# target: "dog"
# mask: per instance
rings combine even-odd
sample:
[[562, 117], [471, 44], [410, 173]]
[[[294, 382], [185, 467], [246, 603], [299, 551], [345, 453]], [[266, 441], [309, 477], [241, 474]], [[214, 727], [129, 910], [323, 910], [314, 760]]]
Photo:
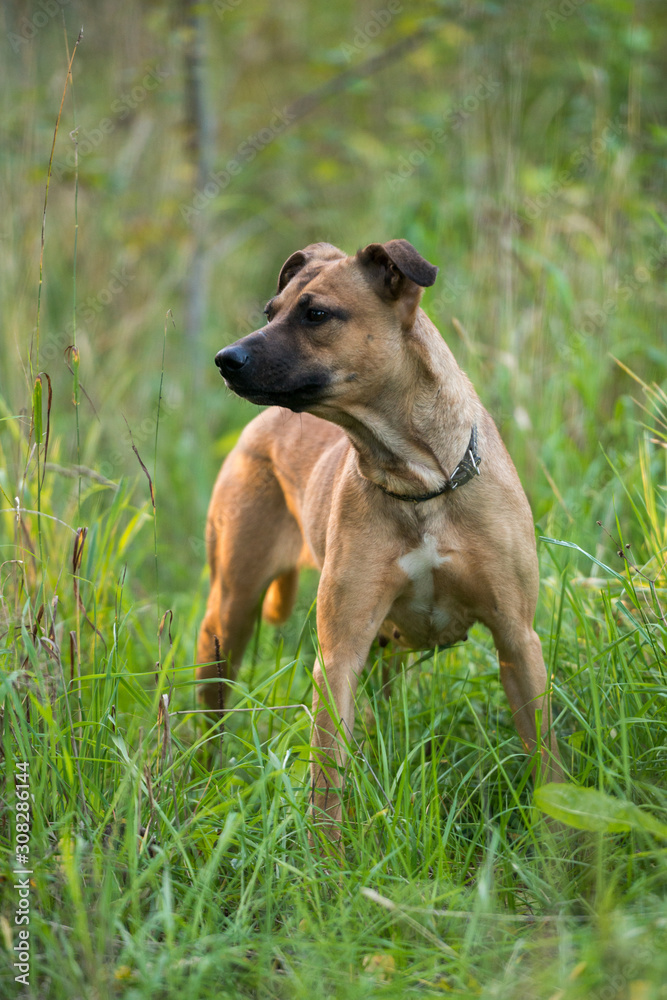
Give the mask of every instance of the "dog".
[[317, 629], [320, 651], [313, 675], [312, 793], [314, 810], [331, 839], [338, 837], [346, 746], [353, 729], [356, 684], [375, 637], [415, 650], [445, 647], [465, 639], [472, 624], [480, 621], [491, 631], [499, 657], [500, 675], [522, 743], [530, 754], [540, 747], [537, 766], [543, 781], [563, 778], [555, 737], [552, 733], [546, 672], [539, 639], [533, 628], [539, 582], [533, 517], [520, 481], [493, 421], [434, 324], [419, 306], [423, 288], [433, 285], [438, 271], [406, 239], [370, 244], [351, 257], [329, 243], [312, 244], [290, 256], [280, 271], [277, 293], [266, 305], [267, 325], [221, 350], [214, 359], [227, 386], [242, 398], [268, 408], [251, 421], [224, 462], [213, 491], [205, 533], [212, 585], [198, 644], [199, 695], [212, 714], [224, 711], [224, 681], [233, 677], [252, 632], [259, 605], [267, 622], [278, 625], [288, 618], [297, 592], [299, 568], [310, 564], [321, 571], [317, 599]]

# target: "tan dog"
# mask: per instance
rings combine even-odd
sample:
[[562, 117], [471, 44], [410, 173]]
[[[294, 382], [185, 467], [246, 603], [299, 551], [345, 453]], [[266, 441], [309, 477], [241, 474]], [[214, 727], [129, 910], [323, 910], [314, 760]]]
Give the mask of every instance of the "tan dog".
[[527, 499], [494, 423], [437, 330], [419, 306], [422, 288], [434, 284], [437, 272], [406, 240], [370, 245], [351, 258], [330, 244], [314, 244], [290, 256], [280, 272], [277, 295], [266, 305], [267, 325], [219, 352], [215, 360], [227, 385], [238, 395], [268, 408], [251, 422], [224, 463], [213, 492], [206, 530], [212, 584], [198, 649], [200, 694], [210, 710], [223, 710], [224, 684], [210, 679], [232, 677], [250, 637], [262, 593], [264, 618], [275, 625], [289, 616], [296, 593], [299, 567], [308, 563], [321, 570], [317, 606], [317, 627], [322, 659], [314, 669], [312, 794], [330, 835], [341, 814], [340, 797], [346, 743], [352, 733], [356, 684], [375, 636], [392, 636], [411, 649], [428, 649], [464, 640], [471, 625], [479, 620], [491, 630], [499, 655], [501, 679], [523, 744], [529, 752], [536, 747], [536, 710], [541, 710], [542, 777], [553, 781], [561, 776], [555, 737], [551, 736], [546, 673], [539, 640], [532, 626], [539, 589], [533, 521]]

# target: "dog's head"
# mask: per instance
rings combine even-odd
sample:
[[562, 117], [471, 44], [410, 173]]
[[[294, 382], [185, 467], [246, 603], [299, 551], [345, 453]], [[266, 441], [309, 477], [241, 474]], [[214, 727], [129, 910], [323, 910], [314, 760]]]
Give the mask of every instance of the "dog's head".
[[259, 405], [280, 405], [296, 411], [317, 412], [359, 392], [370, 393], [376, 380], [386, 378], [390, 368], [396, 367], [396, 352], [413, 326], [423, 288], [434, 284], [438, 268], [425, 261], [407, 240], [393, 240], [383, 244], [370, 244], [351, 258], [327, 242], [313, 244], [289, 257], [280, 271], [277, 293], [265, 307], [268, 324], [217, 353], [215, 360], [227, 385], [239, 395]]

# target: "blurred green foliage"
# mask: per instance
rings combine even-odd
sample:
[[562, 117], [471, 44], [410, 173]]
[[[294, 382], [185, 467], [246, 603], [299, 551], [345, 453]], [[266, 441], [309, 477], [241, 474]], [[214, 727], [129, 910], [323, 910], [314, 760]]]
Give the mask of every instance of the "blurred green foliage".
[[[451, 2], [302, 4], [218, 0], [193, 6], [201, 26], [202, 80], [208, 127], [205, 184], [198, 177], [184, 100], [184, 58], [193, 32], [181, 4], [151, 2], [42, 4], [7, 2], [3, 7], [1, 184], [5, 208], [0, 253], [2, 394], [12, 414], [27, 406], [27, 358], [35, 321], [40, 227], [49, 152], [70, 49], [81, 24], [84, 30], [56, 144], [47, 219], [39, 367], [52, 377], [59, 462], [90, 465], [111, 479], [139, 472], [125, 420], [145, 461], [153, 452], [165, 315], [170, 310], [156, 482], [165, 583], [171, 590], [192, 587], [200, 574], [204, 514], [217, 463], [254, 410], [225, 391], [211, 361], [216, 350], [257, 326], [283, 259], [308, 241], [329, 240], [352, 252], [367, 242], [405, 236], [442, 269], [424, 302], [498, 422], [543, 528], [596, 546], [596, 519], [608, 520], [614, 507], [606, 451], [621, 469], [635, 460], [638, 432], [628, 399], [632, 385], [614, 357], [651, 381], [665, 379], [667, 352], [662, 326], [667, 240], [665, 225], [666, 75], [660, 47], [667, 28], [667, 9], [661, 2]], [[77, 172], [79, 229], [76, 268], [76, 339], [80, 355], [82, 451], [77, 458], [66, 346], [73, 342], [74, 198]], [[201, 273], [202, 323], [187, 333], [193, 266]], [[99, 492], [81, 516], [90, 523], [105, 501]], [[13, 497], [20, 470], [8, 468], [2, 486]]]
[[[0, 320], [0, 724], [4, 794], [0, 796], [0, 855], [6, 877], [14, 861], [14, 760], [30, 764], [34, 991], [49, 997], [352, 997], [424, 995], [665, 999], [664, 849], [650, 837], [651, 818], [664, 824], [666, 337], [666, 6], [663, 0], [579, 0], [329, 3], [6, 0], [0, 11]], [[203, 523], [216, 469], [256, 409], [225, 391], [212, 360], [217, 349], [258, 326], [284, 258], [310, 241], [327, 240], [347, 249], [404, 236], [442, 270], [423, 301], [498, 423], [533, 505], [540, 533], [541, 595], [537, 623], [552, 681], [565, 767], [608, 809], [631, 810], [632, 830], [575, 842], [552, 841], [529, 802], [529, 767], [518, 743], [487, 635], [476, 629], [467, 644], [403, 668], [387, 694], [378, 650], [361, 684], [343, 827], [349, 865], [343, 877], [311, 850], [307, 772], [313, 575], [307, 575], [294, 617], [282, 631], [259, 628], [235, 684], [222, 742], [196, 717], [192, 663], [205, 586]], [[48, 201], [39, 335], [36, 328], [41, 229], [48, 162], [69, 56], [83, 24], [58, 131]], [[2, 955], [13, 953], [14, 876], [0, 878]], [[0, 983], [14, 994], [14, 970], [3, 962]], [[140, 457], [155, 487], [155, 514]]]

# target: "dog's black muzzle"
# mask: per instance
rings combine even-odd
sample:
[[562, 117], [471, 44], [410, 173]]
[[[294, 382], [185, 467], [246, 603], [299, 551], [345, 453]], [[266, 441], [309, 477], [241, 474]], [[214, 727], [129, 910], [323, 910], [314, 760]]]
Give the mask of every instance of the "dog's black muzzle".
[[258, 405], [279, 405], [300, 413], [321, 400], [330, 382], [330, 375], [323, 369], [306, 368], [300, 360], [272, 346], [264, 335], [259, 339], [254, 334], [219, 351], [215, 358], [215, 362], [228, 387], [238, 395]]

